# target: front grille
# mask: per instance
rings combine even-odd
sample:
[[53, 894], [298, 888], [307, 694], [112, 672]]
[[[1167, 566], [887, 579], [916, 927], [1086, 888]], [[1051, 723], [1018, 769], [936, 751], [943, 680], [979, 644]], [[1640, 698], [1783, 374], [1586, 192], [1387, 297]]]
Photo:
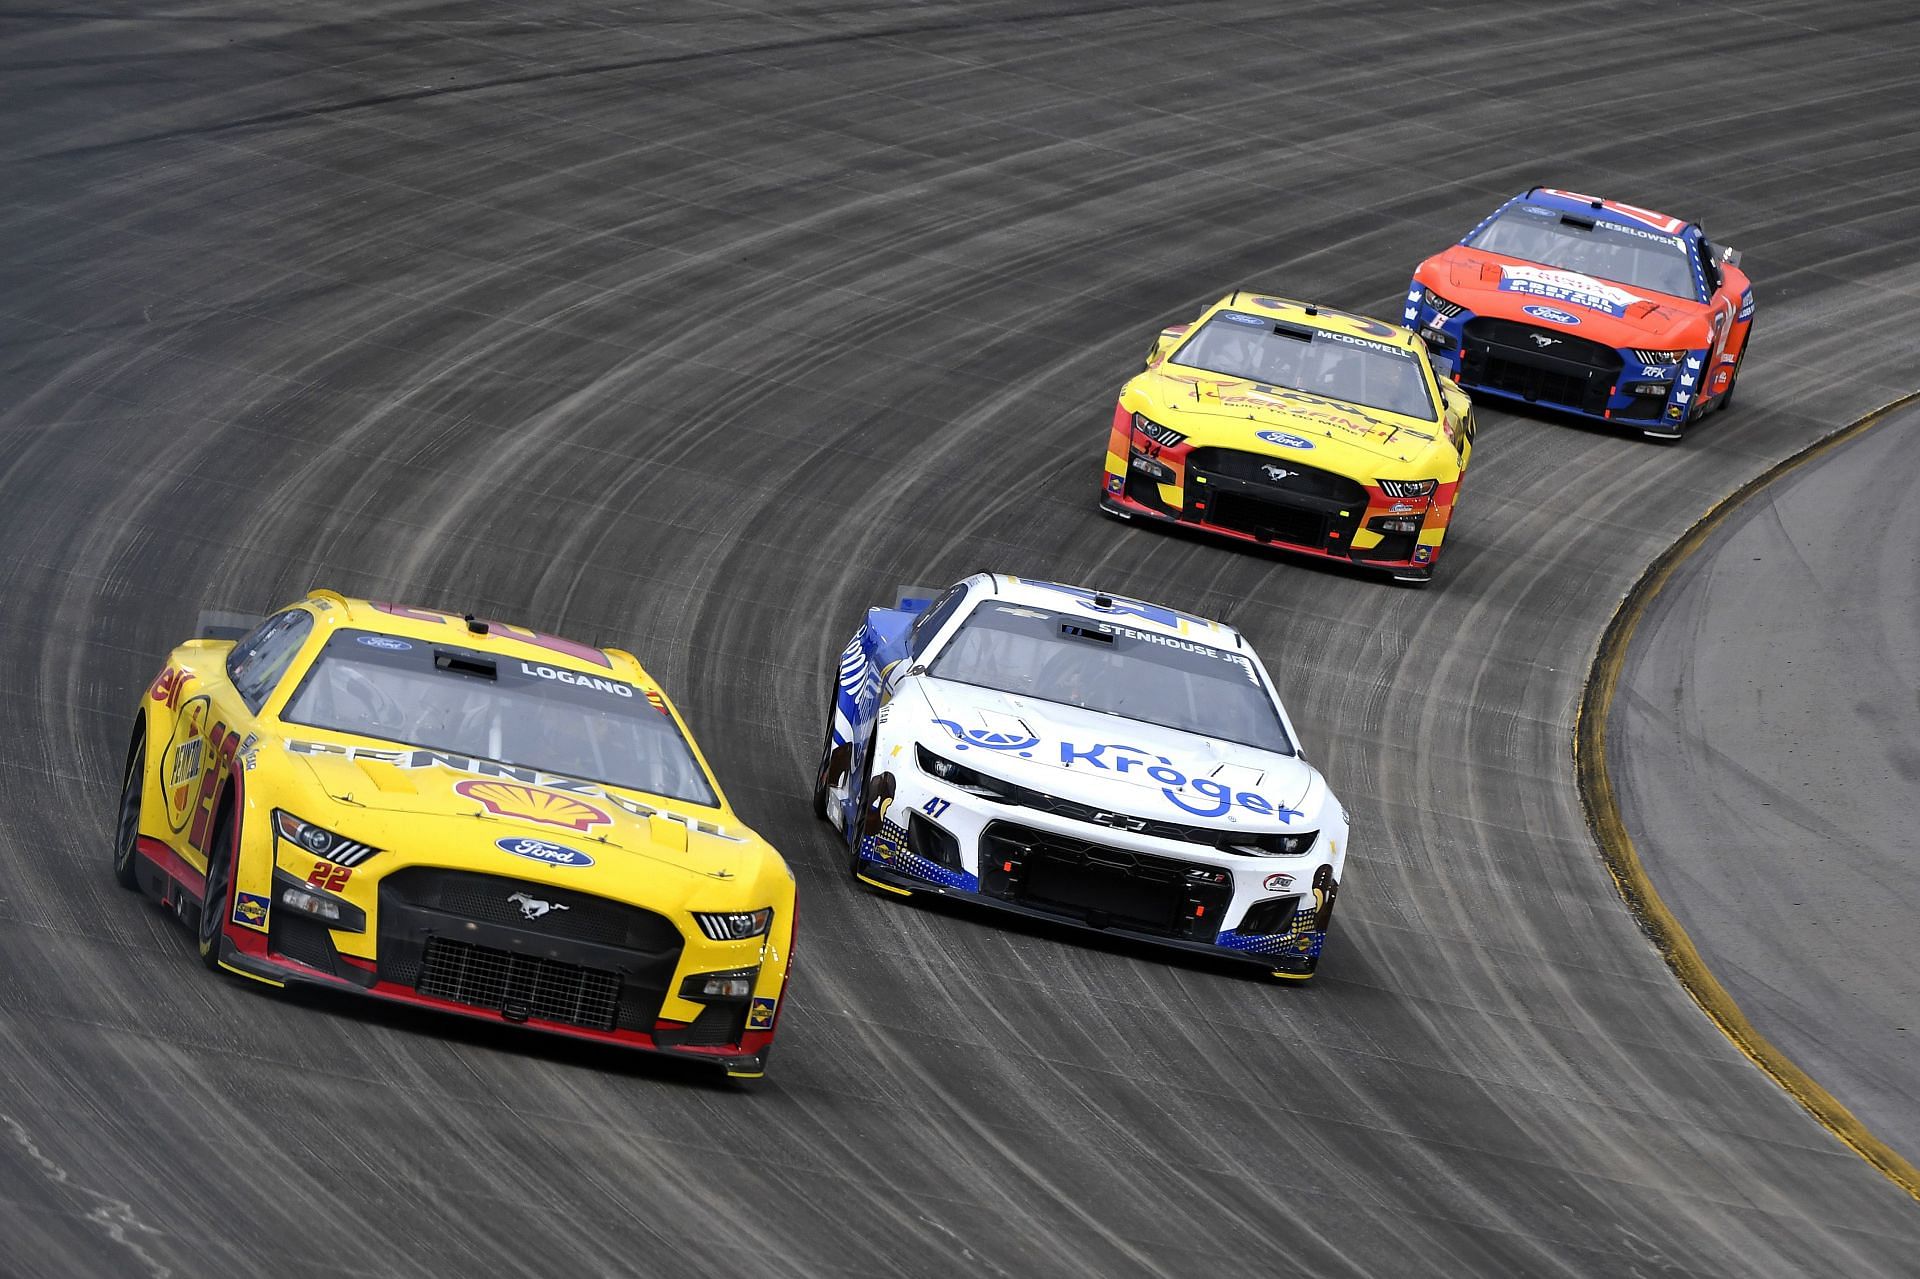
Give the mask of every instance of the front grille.
[[1306, 497], [1341, 506], [1364, 506], [1367, 499], [1365, 486], [1343, 475], [1298, 463], [1292, 459], [1222, 448], [1197, 448], [1190, 453], [1186, 463], [1190, 471], [1197, 470], [1217, 478], [1228, 478], [1259, 486], [1277, 500]]
[[532, 1016], [601, 1029], [652, 1031], [680, 960], [684, 939], [670, 920], [644, 908], [581, 892], [496, 876], [418, 866], [394, 872], [381, 881], [378, 945], [379, 980], [477, 1007], [496, 1009], [511, 1020]]
[[1101, 927], [1116, 926], [1155, 935], [1212, 941], [1232, 892], [1231, 873], [1220, 868], [1116, 848], [1002, 821], [989, 822], [981, 837], [982, 890], [987, 893]]
[[1470, 320], [1464, 329], [1462, 372], [1465, 383], [1535, 401], [1543, 400], [1597, 414], [1604, 411], [1624, 365], [1617, 350], [1564, 332], [1493, 318]]
[[1367, 505], [1364, 486], [1344, 476], [1282, 458], [1221, 448], [1195, 449], [1188, 459], [1187, 517], [1264, 541], [1326, 551], [1344, 552]]
[[620, 1002], [621, 981], [618, 974], [528, 954], [505, 951], [434, 936], [427, 940], [416, 989], [422, 994], [473, 1007], [499, 1011], [511, 1021], [531, 1018], [600, 1030], [614, 1029]]
[[380, 887], [382, 914], [395, 906], [425, 910], [459, 919], [522, 928], [545, 937], [651, 952], [677, 949], [682, 942], [678, 929], [667, 918], [639, 907], [588, 894], [491, 875], [432, 868], [410, 868], [385, 877]]

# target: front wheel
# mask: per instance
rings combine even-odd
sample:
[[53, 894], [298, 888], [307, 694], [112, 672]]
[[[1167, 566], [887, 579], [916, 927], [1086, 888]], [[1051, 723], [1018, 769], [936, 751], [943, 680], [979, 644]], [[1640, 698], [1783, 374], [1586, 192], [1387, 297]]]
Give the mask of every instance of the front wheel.
[[238, 842], [230, 806], [225, 808], [217, 821], [209, 849], [205, 888], [198, 925], [199, 953], [204, 966], [217, 972], [220, 968], [221, 939], [232, 907], [235, 882], [235, 867]]
[[130, 749], [117, 815], [112, 862], [114, 880], [127, 890], [138, 890], [136, 869], [137, 845], [144, 784], [144, 723], [136, 725]]
[[829, 820], [830, 786], [836, 765], [844, 770], [844, 761], [836, 761], [836, 748], [834, 742], [834, 716], [837, 705], [837, 695], [830, 695], [820, 759], [812, 792], [812, 804], [814, 815], [821, 820]]

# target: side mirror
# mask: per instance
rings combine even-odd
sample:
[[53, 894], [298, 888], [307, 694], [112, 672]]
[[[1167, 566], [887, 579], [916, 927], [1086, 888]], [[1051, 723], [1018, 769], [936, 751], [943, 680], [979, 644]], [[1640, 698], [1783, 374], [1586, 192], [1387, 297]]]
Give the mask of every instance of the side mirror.
[[1717, 246], [1715, 253], [1715, 261], [1728, 266], [1738, 266], [1741, 260], [1741, 255], [1738, 250], [1723, 246]]
[[1192, 325], [1184, 323], [1170, 326], [1162, 330], [1150, 350], [1145, 365], [1150, 368], [1164, 358], [1189, 331]]

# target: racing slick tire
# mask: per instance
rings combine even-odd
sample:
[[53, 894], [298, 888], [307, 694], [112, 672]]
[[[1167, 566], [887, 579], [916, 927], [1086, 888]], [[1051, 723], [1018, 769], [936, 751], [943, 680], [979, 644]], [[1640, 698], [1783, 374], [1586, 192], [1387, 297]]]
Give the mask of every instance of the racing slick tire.
[[129, 750], [126, 772], [117, 814], [111, 872], [116, 882], [125, 889], [138, 891], [139, 886], [136, 869], [137, 846], [144, 778], [144, 753], [145, 741], [144, 720], [136, 723]]
[[838, 698], [831, 693], [827, 707], [826, 720], [816, 777], [812, 792], [812, 807], [814, 815], [821, 820], [830, 821], [828, 807], [830, 797], [828, 789], [828, 774], [831, 767], [834, 744], [833, 720]]
[[220, 971], [222, 946], [226, 922], [232, 909], [232, 900], [236, 882], [235, 865], [238, 844], [232, 804], [230, 800], [221, 807], [209, 845], [205, 890], [197, 924], [197, 940], [201, 961], [210, 971]]

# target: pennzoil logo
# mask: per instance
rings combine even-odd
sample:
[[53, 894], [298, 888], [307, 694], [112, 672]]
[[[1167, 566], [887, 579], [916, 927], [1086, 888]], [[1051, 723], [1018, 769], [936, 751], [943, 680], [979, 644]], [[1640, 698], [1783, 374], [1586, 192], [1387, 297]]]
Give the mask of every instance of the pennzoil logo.
[[595, 826], [610, 824], [611, 819], [603, 810], [572, 795], [518, 783], [486, 779], [469, 779], [456, 784], [453, 789], [457, 794], [480, 803], [493, 815], [511, 817], [583, 832]]

